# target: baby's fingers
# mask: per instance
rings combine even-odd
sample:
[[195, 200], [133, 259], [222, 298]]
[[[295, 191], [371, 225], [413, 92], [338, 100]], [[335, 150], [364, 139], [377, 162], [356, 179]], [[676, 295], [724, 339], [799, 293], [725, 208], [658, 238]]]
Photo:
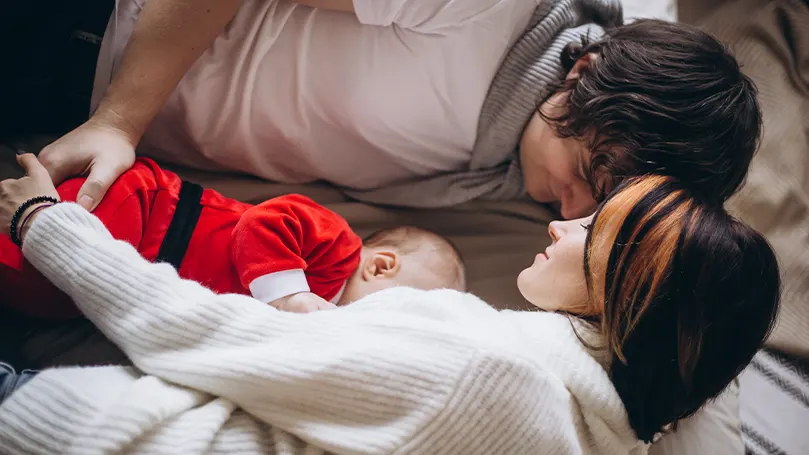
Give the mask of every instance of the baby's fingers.
[[338, 307], [336, 305], [332, 303], [327, 301], [322, 301], [324, 302], [318, 302], [317, 305], [317, 309], [320, 310], [330, 310], [335, 309]]
[[326, 301], [318, 302], [311, 300], [302, 301], [300, 300], [292, 300], [283, 303], [280, 307], [279, 310], [287, 312], [298, 313], [309, 313], [324, 310], [336, 309], [336, 306]]

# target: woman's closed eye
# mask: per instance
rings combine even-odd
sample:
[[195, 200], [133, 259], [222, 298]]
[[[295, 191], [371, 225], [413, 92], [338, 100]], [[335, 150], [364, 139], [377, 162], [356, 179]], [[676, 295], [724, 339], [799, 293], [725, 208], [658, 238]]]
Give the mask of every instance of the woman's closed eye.
[[591, 226], [591, 224], [580, 224], [580, 225], [585, 231], [589, 231]]

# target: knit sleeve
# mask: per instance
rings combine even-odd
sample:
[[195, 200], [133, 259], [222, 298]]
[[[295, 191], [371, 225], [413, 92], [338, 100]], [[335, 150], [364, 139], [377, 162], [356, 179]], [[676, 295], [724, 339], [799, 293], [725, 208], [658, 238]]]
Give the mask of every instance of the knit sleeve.
[[244, 213], [234, 229], [231, 253], [234, 265], [244, 287], [250, 289], [252, 296], [265, 303], [297, 292], [311, 291], [327, 300], [332, 299], [358, 266], [362, 242], [342, 217], [306, 197], [299, 195], [288, 195], [271, 199], [251, 208]]
[[[231, 400], [256, 418], [335, 453], [388, 453], [411, 445], [413, 454], [450, 435], [467, 435], [452, 442], [455, 453], [482, 454], [496, 452], [501, 421], [511, 422], [522, 429], [517, 439], [537, 430], [531, 427], [553, 415], [526, 400], [521, 387], [541, 387], [542, 383], [526, 365], [515, 369], [511, 354], [492, 359], [447, 326], [451, 322], [397, 310], [405, 299], [416, 299], [425, 292], [404, 288], [392, 289], [379, 293], [396, 305], [380, 305], [380, 311], [362, 311], [362, 306], [305, 314], [284, 313], [243, 295], [218, 295], [193, 282], [180, 279], [171, 266], [144, 261], [129, 244], [113, 240], [96, 218], [74, 204], [63, 204], [47, 209], [34, 221], [23, 245], [25, 256], [50, 279], [73, 298], [89, 319], [127, 354], [140, 370], [168, 381]], [[462, 314], [469, 301], [463, 300], [455, 305]], [[499, 453], [526, 453], [515, 449]]]

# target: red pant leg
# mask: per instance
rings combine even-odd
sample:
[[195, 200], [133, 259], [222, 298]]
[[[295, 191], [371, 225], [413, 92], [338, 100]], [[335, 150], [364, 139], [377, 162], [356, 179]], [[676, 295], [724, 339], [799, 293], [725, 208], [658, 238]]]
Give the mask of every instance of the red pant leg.
[[[68, 296], [63, 293], [43, 276], [29, 263], [25, 260], [20, 249], [6, 236], [0, 236], [0, 290], [0, 305], [30, 316], [46, 318], [66, 318], [79, 316], [80, 313]], [[149, 209], [156, 190], [160, 185], [156, 178], [154, 164], [146, 160], [138, 160], [132, 169], [123, 174], [113, 185], [94, 213], [106, 226], [114, 238], [126, 241], [137, 248], [142, 237], [144, 227], [149, 217]], [[63, 201], [75, 201], [78, 192], [85, 179], [70, 179], [57, 188]]]

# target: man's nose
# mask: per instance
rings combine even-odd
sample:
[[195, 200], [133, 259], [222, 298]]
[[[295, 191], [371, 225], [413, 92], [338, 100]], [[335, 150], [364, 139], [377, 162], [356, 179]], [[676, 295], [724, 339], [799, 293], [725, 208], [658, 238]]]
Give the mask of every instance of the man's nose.
[[583, 217], [592, 214], [597, 207], [597, 203], [593, 197], [589, 186], [585, 185], [582, 188], [577, 185], [568, 188], [562, 193], [561, 208], [560, 213], [564, 219], [571, 219]]

